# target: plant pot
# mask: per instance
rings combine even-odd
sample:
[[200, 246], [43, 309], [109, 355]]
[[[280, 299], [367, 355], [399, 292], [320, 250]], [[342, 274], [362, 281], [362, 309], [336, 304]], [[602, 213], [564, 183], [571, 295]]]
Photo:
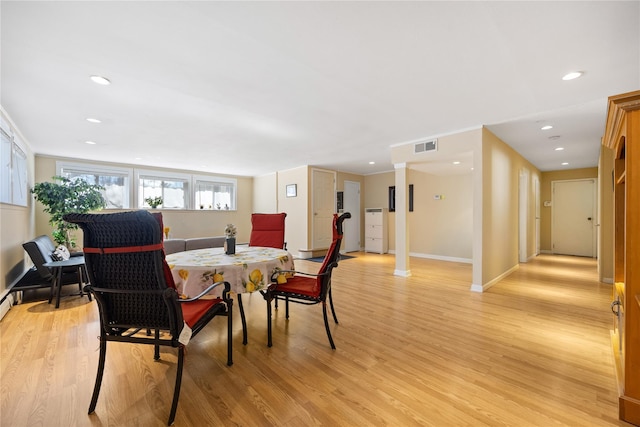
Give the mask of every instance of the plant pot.
[[235, 254], [235, 250], [236, 240], [235, 238], [226, 238], [224, 245], [225, 254], [230, 255]]

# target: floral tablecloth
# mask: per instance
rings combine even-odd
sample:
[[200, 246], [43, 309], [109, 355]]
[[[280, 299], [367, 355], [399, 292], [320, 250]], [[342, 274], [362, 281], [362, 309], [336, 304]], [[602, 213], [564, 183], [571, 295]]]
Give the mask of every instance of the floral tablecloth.
[[[270, 277], [275, 270], [294, 270], [293, 258], [286, 250], [261, 247], [237, 246], [235, 255], [226, 255], [223, 248], [209, 248], [175, 253], [165, 256], [171, 270], [176, 286], [179, 292], [187, 297], [192, 297], [197, 295], [211, 284], [222, 280], [230, 282], [232, 292], [239, 293], [249, 293], [268, 288]], [[221, 296], [222, 287], [218, 286], [211, 294], [215, 296]]]

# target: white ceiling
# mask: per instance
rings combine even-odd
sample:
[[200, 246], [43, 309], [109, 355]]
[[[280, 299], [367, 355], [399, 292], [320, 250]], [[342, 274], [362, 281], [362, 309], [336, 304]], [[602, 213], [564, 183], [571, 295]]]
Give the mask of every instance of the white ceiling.
[[[543, 171], [596, 166], [605, 120], [607, 96], [640, 89], [640, 1], [503, 2], [338, 2], [193, 2], [1, 1], [0, 102], [37, 154], [41, 154], [249, 176], [256, 176], [306, 164], [361, 174], [392, 170], [390, 146], [451, 133], [484, 125]], [[88, 78], [96, 73], [112, 80], [111, 86], [98, 86]], [[573, 69], [586, 72], [582, 78], [567, 82], [560, 78]], [[100, 118], [101, 124], [87, 123], [86, 117]], [[540, 131], [542, 124], [553, 124], [552, 131]], [[566, 148], [561, 153], [553, 150], [558, 145]]]

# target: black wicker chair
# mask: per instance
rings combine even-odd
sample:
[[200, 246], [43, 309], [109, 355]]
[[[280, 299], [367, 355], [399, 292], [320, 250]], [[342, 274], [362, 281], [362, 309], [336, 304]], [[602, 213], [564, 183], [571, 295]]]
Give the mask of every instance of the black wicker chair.
[[[272, 347], [272, 324], [271, 320], [272, 314], [271, 302], [279, 298], [285, 300], [286, 319], [289, 319], [289, 302], [310, 305], [322, 303], [324, 321], [327, 335], [332, 349], [336, 348], [330, 331], [326, 306], [326, 301], [328, 296], [334, 321], [338, 323], [333, 304], [331, 288], [331, 280], [332, 270], [338, 266], [339, 254], [343, 233], [342, 225], [345, 219], [351, 218], [351, 214], [347, 212], [339, 216], [334, 213], [333, 224], [333, 241], [317, 274], [304, 273], [296, 271], [277, 271], [272, 278], [272, 284], [263, 294], [267, 302], [268, 332], [268, 346]], [[286, 277], [292, 273], [294, 277]], [[279, 278], [282, 283], [277, 283]]]
[[[153, 345], [155, 349], [154, 358], [159, 359], [159, 345], [178, 348], [178, 362], [173, 400], [167, 425], [173, 424], [179, 398], [185, 349], [189, 336], [194, 336], [210, 321], [216, 316], [227, 316], [227, 365], [232, 365], [232, 301], [229, 297], [229, 282], [217, 282], [196, 298], [180, 299], [164, 256], [162, 240], [162, 228], [157, 218], [146, 211], [136, 211], [109, 214], [67, 214], [64, 219], [81, 227], [84, 234], [84, 249], [86, 266], [91, 285], [86, 287], [97, 299], [100, 316], [100, 353], [96, 381], [89, 409], [89, 415], [95, 410], [104, 370], [107, 342], [114, 341]], [[223, 299], [201, 299], [202, 296], [217, 286], [224, 286]]]

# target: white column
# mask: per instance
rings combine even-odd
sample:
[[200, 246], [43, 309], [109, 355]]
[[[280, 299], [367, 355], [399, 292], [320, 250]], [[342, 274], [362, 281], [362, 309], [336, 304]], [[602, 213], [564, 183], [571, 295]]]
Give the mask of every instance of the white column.
[[409, 260], [409, 237], [407, 216], [408, 208], [408, 196], [407, 167], [406, 163], [394, 164], [395, 172], [395, 228], [396, 232], [395, 251], [395, 258], [396, 262], [394, 275], [407, 277], [411, 275]]

